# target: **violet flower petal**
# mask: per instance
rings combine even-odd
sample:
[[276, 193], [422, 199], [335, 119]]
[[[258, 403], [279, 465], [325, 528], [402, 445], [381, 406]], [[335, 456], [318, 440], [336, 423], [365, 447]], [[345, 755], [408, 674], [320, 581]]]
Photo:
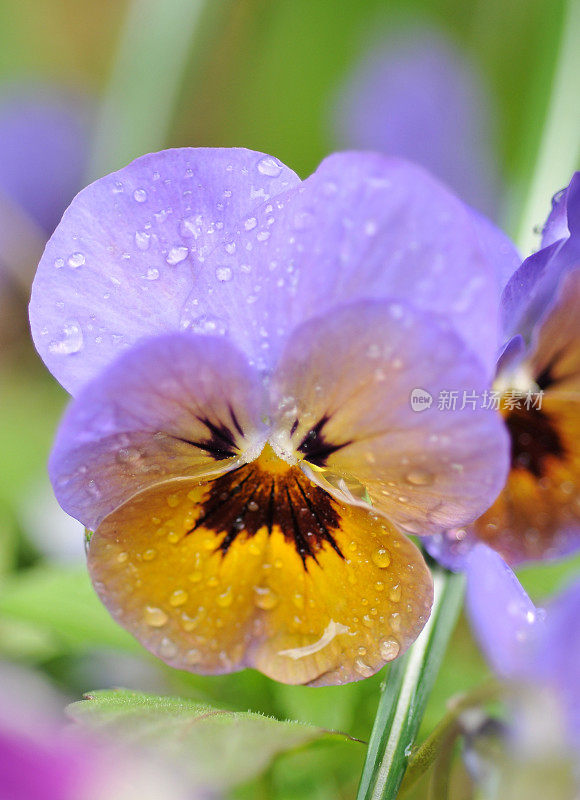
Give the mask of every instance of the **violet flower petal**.
[[238, 315], [230, 329], [243, 350], [262, 360], [264, 369], [274, 361], [291, 331], [302, 322], [341, 303], [359, 298], [396, 297], [414, 304], [419, 309], [444, 314], [492, 374], [496, 351], [497, 292], [494, 265], [486, 258], [469, 210], [439, 183], [416, 165], [374, 154], [353, 152], [331, 155], [301, 186], [275, 198], [274, 204], [264, 204], [244, 226], [236, 241], [236, 253], [230, 254], [221, 246], [208, 257], [208, 276], [217, 268], [228, 268], [235, 278], [210, 297], [214, 314], [239, 293], [253, 303], [238, 303]]
[[[464, 392], [479, 398], [487, 384], [485, 371], [447, 324], [435, 315], [419, 312], [408, 303], [366, 300], [340, 307], [306, 323], [292, 335], [274, 377], [273, 393], [274, 435], [281, 450], [301, 452], [308, 463], [340, 476], [354, 478], [367, 488], [374, 506], [407, 532], [425, 534], [472, 520], [494, 500], [503, 485], [508, 467], [509, 440], [497, 412], [462, 403]], [[456, 393], [456, 408], [440, 409], [439, 399], [443, 392]], [[431, 406], [417, 409], [412, 402], [415, 393], [431, 396]]]
[[496, 552], [482, 544], [477, 544], [468, 555], [466, 562], [467, 585], [466, 606], [474, 633], [488, 661], [501, 677], [516, 679], [520, 677], [538, 627], [543, 624], [534, 605], [513, 572]]
[[153, 485], [175, 478], [188, 478], [218, 474], [232, 468], [246, 450], [260, 450], [265, 438], [260, 418], [263, 413], [261, 383], [245, 360], [228, 341], [220, 338], [171, 334], [142, 341], [106, 369], [99, 377], [88, 384], [69, 407], [60, 426], [49, 464], [49, 471], [57, 499], [65, 510], [93, 531], [104, 517], [133, 495]]
[[[77, 195], [47, 246], [34, 281], [30, 309], [32, 333], [39, 353], [55, 377], [73, 394], [128, 347], [145, 336], [182, 330], [198, 333], [224, 334], [238, 305], [246, 303], [238, 285], [228, 293], [216, 291], [231, 277], [214, 264], [208, 278], [206, 257], [218, 244], [229, 246], [239, 227], [257, 205], [299, 181], [294, 173], [269, 156], [242, 149], [180, 149], [144, 156], [120, 171], [97, 181]], [[207, 282], [220, 298], [217, 309], [209, 306]]]
[[555, 690], [567, 719], [569, 733], [576, 747], [580, 747], [580, 681], [578, 675], [580, 663], [580, 627], [578, 623], [580, 616], [580, 580], [576, 580], [550, 602], [545, 611], [545, 624], [538, 632], [531, 657], [527, 663], [524, 672], [529, 679], [547, 684]]

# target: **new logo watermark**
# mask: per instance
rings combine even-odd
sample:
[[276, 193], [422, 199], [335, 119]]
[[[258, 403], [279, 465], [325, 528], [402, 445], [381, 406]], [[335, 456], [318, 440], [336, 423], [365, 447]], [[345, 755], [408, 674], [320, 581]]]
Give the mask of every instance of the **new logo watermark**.
[[[440, 390], [437, 396], [436, 408], [441, 411], [461, 411], [467, 408], [474, 410], [478, 409], [505, 410], [512, 411], [516, 409], [527, 410], [542, 410], [543, 390], [535, 392], [531, 391], [508, 390], [503, 392], [492, 390], [484, 390], [480, 392], [472, 390]], [[434, 396], [424, 388], [416, 387], [410, 392], [410, 407], [415, 412], [422, 412], [432, 407], [435, 401]]]
[[426, 410], [432, 406], [433, 402], [433, 397], [427, 390], [417, 387], [412, 390], [410, 396], [410, 402], [412, 410], [416, 412], [420, 412]]

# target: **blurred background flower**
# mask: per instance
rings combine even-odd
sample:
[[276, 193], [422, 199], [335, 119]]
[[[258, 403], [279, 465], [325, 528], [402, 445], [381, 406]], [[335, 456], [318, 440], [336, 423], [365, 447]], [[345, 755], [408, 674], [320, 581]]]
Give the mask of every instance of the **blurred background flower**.
[[46, 241], [56, 226], [64, 210], [82, 185], [87, 166], [90, 130], [90, 107], [87, 99], [80, 94], [51, 84], [19, 81], [0, 85], [0, 340], [5, 347], [25, 334], [25, 310], [34, 269]]
[[419, 163], [451, 187], [463, 199], [488, 216], [497, 220], [501, 205], [501, 188], [497, 142], [498, 110], [493, 95], [489, 92], [481, 74], [448, 34], [434, 27], [409, 22], [388, 29], [379, 37], [348, 78], [338, 98], [334, 116], [337, 144], [346, 148], [375, 150]]

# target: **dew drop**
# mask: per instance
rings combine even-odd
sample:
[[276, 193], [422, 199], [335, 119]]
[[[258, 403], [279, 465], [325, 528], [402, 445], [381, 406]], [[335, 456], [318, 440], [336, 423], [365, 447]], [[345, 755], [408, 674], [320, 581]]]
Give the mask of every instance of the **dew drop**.
[[226, 282], [231, 280], [233, 275], [231, 268], [227, 266], [220, 266], [216, 268], [215, 273], [217, 280], [221, 282]]
[[158, 269], [154, 267], [150, 267], [147, 271], [145, 276], [147, 280], [152, 281], [157, 280], [159, 277], [160, 273]]
[[157, 551], [153, 548], [149, 548], [142, 553], [142, 559], [145, 561], [153, 561], [157, 555]]
[[374, 674], [372, 668], [365, 662], [359, 657], [355, 659], [354, 663], [355, 671], [365, 678], [370, 677]]
[[139, 460], [141, 456], [141, 452], [135, 448], [128, 447], [119, 449], [117, 456], [117, 460], [122, 463], [133, 463]]
[[383, 640], [380, 644], [379, 648], [381, 656], [385, 661], [391, 661], [397, 657], [400, 651], [400, 646], [398, 642], [393, 638], [388, 638]]
[[232, 602], [233, 598], [231, 587], [229, 587], [226, 591], [216, 597], [216, 601], [217, 605], [223, 608], [230, 606]]
[[136, 189], [133, 194], [134, 200], [140, 203], [144, 203], [147, 199], [147, 192], [143, 189]]
[[246, 219], [244, 223], [244, 227], [246, 231], [250, 231], [254, 229], [257, 225], [257, 221], [255, 217], [251, 217], [247, 219]]
[[247, 509], [250, 511], [256, 511], [259, 509], [259, 505], [256, 501], [252, 500], [250, 501], [249, 501], [247, 505]]
[[176, 656], [178, 651], [177, 647], [171, 639], [167, 638], [163, 638], [160, 645], [159, 653], [162, 658], [172, 658]]
[[178, 494], [169, 494], [166, 499], [167, 505], [172, 508], [174, 508], [178, 506], [180, 501], [180, 498]]
[[171, 594], [169, 598], [169, 602], [172, 607], [178, 607], [186, 603], [188, 599], [188, 595], [187, 592], [181, 589], [177, 589]]
[[278, 602], [278, 596], [268, 587], [254, 587], [255, 595], [255, 606], [264, 610], [269, 610], [275, 607]]
[[400, 584], [395, 584], [389, 592], [389, 597], [391, 601], [395, 602], [399, 602], [401, 598], [401, 588]]
[[135, 243], [138, 249], [142, 251], [147, 251], [150, 245], [151, 234], [143, 231], [139, 231], [135, 233]]
[[263, 175], [271, 177], [278, 177], [282, 171], [282, 167], [273, 157], [264, 157], [258, 162], [257, 166], [258, 172]]
[[67, 261], [68, 266], [74, 269], [78, 268], [84, 265], [86, 260], [84, 254], [80, 252], [73, 252], [69, 257]]
[[185, 663], [192, 666], [199, 663], [202, 659], [200, 651], [196, 649], [191, 649], [185, 653], [184, 659]]
[[63, 258], [56, 258], [54, 261], [54, 266], [56, 269], [60, 269], [64, 266], [65, 262]]
[[418, 486], [426, 486], [431, 485], [434, 481], [434, 477], [432, 473], [420, 468], [417, 468], [410, 471], [405, 478], [408, 483]]
[[152, 627], [162, 627], [167, 623], [168, 619], [167, 615], [160, 608], [151, 606], [146, 606], [144, 613], [144, 617], [146, 624]]
[[391, 562], [390, 556], [387, 550], [383, 548], [378, 548], [372, 552], [371, 557], [374, 564], [378, 567], [382, 569], [388, 568]]
[[52, 341], [49, 345], [49, 352], [56, 355], [68, 355], [77, 353], [81, 351], [84, 345], [84, 337], [79, 323], [75, 321], [70, 321], [62, 328], [62, 337], [58, 340]]
[[177, 246], [171, 248], [168, 252], [166, 259], [166, 263], [171, 266], [174, 266], [184, 261], [187, 257], [189, 253], [189, 248], [182, 246]]

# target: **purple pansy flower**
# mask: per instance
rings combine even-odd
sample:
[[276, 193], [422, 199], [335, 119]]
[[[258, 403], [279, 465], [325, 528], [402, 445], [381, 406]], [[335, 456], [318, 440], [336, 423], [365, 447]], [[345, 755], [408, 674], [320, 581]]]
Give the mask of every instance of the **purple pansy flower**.
[[334, 125], [339, 143], [343, 146], [375, 150], [415, 161], [442, 179], [464, 199], [480, 210], [493, 216], [497, 213], [500, 183], [493, 146], [492, 101], [479, 75], [461, 52], [441, 31], [422, 25], [398, 28], [367, 51], [342, 90], [336, 104]]
[[535, 692], [545, 691], [551, 695], [565, 727], [565, 737], [580, 753], [580, 681], [578, 677], [578, 665], [580, 661], [580, 630], [577, 623], [580, 613], [580, 581], [576, 580], [549, 603], [545, 610], [536, 608], [511, 570], [499, 555], [483, 544], [477, 544], [466, 561], [467, 583], [467, 609], [476, 636], [488, 661], [496, 672], [505, 680], [521, 685], [535, 686]]
[[511, 469], [506, 486], [492, 507], [473, 524], [432, 538], [428, 543], [429, 551], [451, 568], [461, 568], [466, 555], [477, 540], [486, 542], [512, 564], [569, 553], [580, 546], [580, 173], [575, 173], [568, 188], [557, 195], [544, 231], [541, 249], [524, 261], [508, 283], [503, 293], [501, 308], [503, 337], [507, 342], [499, 358], [493, 395], [489, 397], [504, 417], [511, 438]]
[[331, 156], [304, 182], [273, 157], [246, 150], [183, 149], [148, 155], [79, 193], [47, 246], [32, 289], [31, 323], [36, 346], [52, 373], [76, 396], [64, 419], [49, 463], [53, 485], [61, 506], [93, 531], [88, 557], [95, 588], [115, 618], [161, 658], [175, 666], [209, 674], [251, 666], [287, 683], [337, 683], [366, 677], [405, 650], [417, 636], [429, 614], [433, 588], [426, 564], [404, 532], [428, 534], [474, 519], [498, 495], [507, 469], [507, 438], [498, 414], [489, 410], [412, 410], [413, 389], [484, 391], [493, 367], [497, 342], [497, 265], [488, 258], [498, 240], [490, 225], [485, 245], [471, 211], [421, 168], [374, 154], [346, 153]]

